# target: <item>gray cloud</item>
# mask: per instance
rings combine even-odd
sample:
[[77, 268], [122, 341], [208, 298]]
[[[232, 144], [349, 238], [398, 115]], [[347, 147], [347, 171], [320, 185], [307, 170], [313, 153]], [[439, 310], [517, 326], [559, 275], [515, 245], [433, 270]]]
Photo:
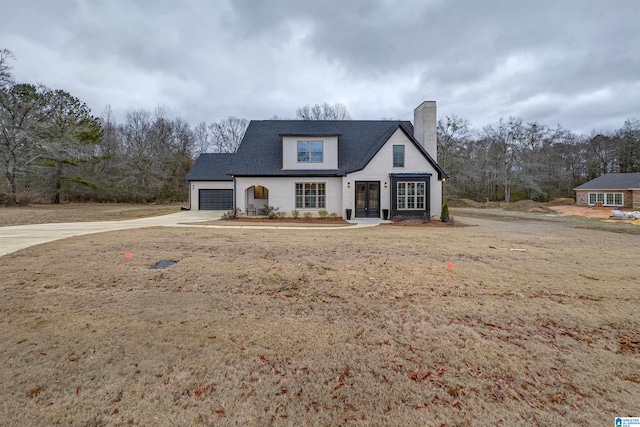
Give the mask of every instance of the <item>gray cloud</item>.
[[501, 1], [447, 0], [416, 1], [370, 0], [337, 1], [249, 0], [210, 2], [203, 0], [175, 1], [140, 1], [26, 0], [2, 8], [11, 18], [0, 27], [0, 46], [13, 50], [18, 59], [14, 64], [17, 78], [67, 90], [85, 101], [97, 114], [109, 103], [120, 117], [128, 110], [164, 105], [169, 114], [179, 115], [191, 122], [214, 121], [231, 114], [256, 119], [293, 115], [297, 106], [327, 101], [346, 102], [355, 118], [393, 117], [410, 119], [413, 107], [426, 98], [438, 101], [440, 115], [453, 114], [468, 118], [479, 128], [502, 116], [514, 115], [584, 132], [620, 127], [626, 118], [640, 115], [640, 32], [635, 21], [640, 14], [640, 2], [632, 0]]

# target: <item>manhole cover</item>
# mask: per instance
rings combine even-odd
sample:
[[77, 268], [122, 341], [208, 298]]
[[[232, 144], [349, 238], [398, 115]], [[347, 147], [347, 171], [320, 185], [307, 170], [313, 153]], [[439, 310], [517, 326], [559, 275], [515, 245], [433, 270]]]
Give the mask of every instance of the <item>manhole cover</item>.
[[177, 263], [175, 261], [167, 260], [161, 260], [155, 265], [150, 268], [153, 269], [161, 269], [169, 267]]

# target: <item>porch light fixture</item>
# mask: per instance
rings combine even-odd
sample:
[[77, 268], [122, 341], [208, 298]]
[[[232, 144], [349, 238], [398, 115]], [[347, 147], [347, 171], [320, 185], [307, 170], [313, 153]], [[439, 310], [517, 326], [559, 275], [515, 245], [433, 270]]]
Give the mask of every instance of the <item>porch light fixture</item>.
[[388, 184], [385, 180], [384, 184], [384, 188], [388, 188]]
[[351, 184], [349, 181], [347, 184], [347, 188], [351, 188]]

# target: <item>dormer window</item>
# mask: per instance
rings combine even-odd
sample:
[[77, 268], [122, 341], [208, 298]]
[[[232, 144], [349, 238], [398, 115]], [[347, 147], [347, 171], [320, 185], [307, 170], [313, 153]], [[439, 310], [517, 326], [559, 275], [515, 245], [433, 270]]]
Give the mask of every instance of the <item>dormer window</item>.
[[297, 159], [298, 163], [323, 163], [323, 151], [324, 146], [323, 141], [317, 140], [297, 140]]
[[296, 135], [282, 135], [282, 170], [333, 170], [338, 169], [338, 136], [332, 135], [300, 134]]

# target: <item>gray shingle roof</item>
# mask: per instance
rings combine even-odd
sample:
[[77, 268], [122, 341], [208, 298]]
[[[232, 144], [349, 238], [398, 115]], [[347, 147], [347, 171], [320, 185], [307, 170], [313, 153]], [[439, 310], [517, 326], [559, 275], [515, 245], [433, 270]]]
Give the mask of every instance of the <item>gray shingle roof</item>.
[[[438, 172], [438, 179], [447, 176], [435, 161], [413, 137], [413, 125], [407, 121], [312, 121], [290, 120], [266, 120], [264, 121], [251, 121], [236, 154], [232, 155], [210, 154], [201, 155], [204, 159], [198, 159], [187, 176], [187, 180], [219, 180], [222, 175], [231, 174], [238, 176], [340, 176], [363, 169], [395, 131], [400, 128], [434, 166]], [[284, 135], [293, 136], [338, 136], [338, 170], [282, 170], [282, 139]]]
[[623, 190], [636, 189], [640, 188], [640, 172], [636, 172], [634, 173], [611, 173], [602, 175], [573, 189], [575, 190]]
[[236, 156], [234, 154], [222, 153], [206, 153], [200, 155], [188, 173], [186, 179], [190, 181], [232, 181], [233, 179], [230, 174], [231, 174]]

